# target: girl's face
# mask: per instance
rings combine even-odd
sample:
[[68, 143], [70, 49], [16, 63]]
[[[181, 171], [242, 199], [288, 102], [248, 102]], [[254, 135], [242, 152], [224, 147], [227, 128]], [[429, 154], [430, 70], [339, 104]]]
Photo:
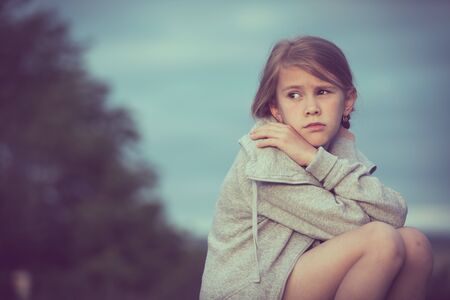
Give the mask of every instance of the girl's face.
[[[281, 68], [276, 90], [277, 106], [271, 105], [270, 107], [272, 115], [280, 122], [291, 126], [308, 142], [316, 148], [323, 146], [326, 150], [330, 143], [339, 131], [343, 114], [348, 115], [352, 110], [356, 97], [354, 91], [345, 96], [343, 91], [338, 87], [328, 82], [323, 81], [298, 67], [293, 66], [291, 67]], [[320, 122], [325, 126], [317, 127], [307, 127], [310, 123]]]

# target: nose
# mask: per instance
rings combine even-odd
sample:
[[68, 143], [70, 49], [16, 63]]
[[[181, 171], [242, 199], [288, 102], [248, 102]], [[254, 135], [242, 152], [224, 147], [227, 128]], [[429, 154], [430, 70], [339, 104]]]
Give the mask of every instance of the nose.
[[315, 98], [313, 97], [307, 97], [306, 102], [305, 114], [308, 115], [315, 115], [320, 114], [320, 109]]

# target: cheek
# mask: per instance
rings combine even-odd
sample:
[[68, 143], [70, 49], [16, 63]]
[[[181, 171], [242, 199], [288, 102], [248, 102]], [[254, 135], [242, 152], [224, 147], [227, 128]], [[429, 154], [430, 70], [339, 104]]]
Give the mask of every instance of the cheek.
[[295, 114], [296, 109], [293, 107], [292, 103], [290, 103], [286, 101], [280, 101], [282, 102], [278, 102], [278, 111], [282, 116], [287, 117], [291, 115]]
[[337, 103], [332, 103], [332, 105], [328, 106], [327, 109], [329, 115], [332, 119], [337, 121], [338, 120], [340, 121], [342, 117], [344, 109], [343, 104], [338, 101], [335, 102]]

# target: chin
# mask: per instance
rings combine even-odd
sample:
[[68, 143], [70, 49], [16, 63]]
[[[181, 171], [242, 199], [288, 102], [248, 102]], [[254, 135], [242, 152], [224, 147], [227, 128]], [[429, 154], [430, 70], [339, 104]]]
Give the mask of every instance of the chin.
[[326, 145], [327, 147], [329, 141], [324, 139], [314, 139], [312, 140], [308, 140], [309, 143], [316, 148], [319, 148], [321, 146], [325, 148], [326, 148]]

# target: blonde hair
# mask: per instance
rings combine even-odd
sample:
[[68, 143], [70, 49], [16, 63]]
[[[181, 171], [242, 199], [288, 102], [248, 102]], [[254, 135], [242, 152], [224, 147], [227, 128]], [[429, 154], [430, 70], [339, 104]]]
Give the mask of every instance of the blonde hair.
[[[346, 58], [343, 52], [333, 43], [320, 37], [308, 36], [301, 36], [290, 40], [287, 39], [279, 41], [273, 48], [262, 73], [260, 77], [260, 84], [253, 102], [251, 110], [254, 118], [271, 116], [270, 105], [276, 105], [276, 89], [278, 82], [279, 72], [282, 67], [296, 66], [316, 77], [337, 86], [346, 94], [352, 90], [357, 93], [353, 83], [353, 76]], [[344, 126], [347, 128], [351, 127], [348, 120]]]

